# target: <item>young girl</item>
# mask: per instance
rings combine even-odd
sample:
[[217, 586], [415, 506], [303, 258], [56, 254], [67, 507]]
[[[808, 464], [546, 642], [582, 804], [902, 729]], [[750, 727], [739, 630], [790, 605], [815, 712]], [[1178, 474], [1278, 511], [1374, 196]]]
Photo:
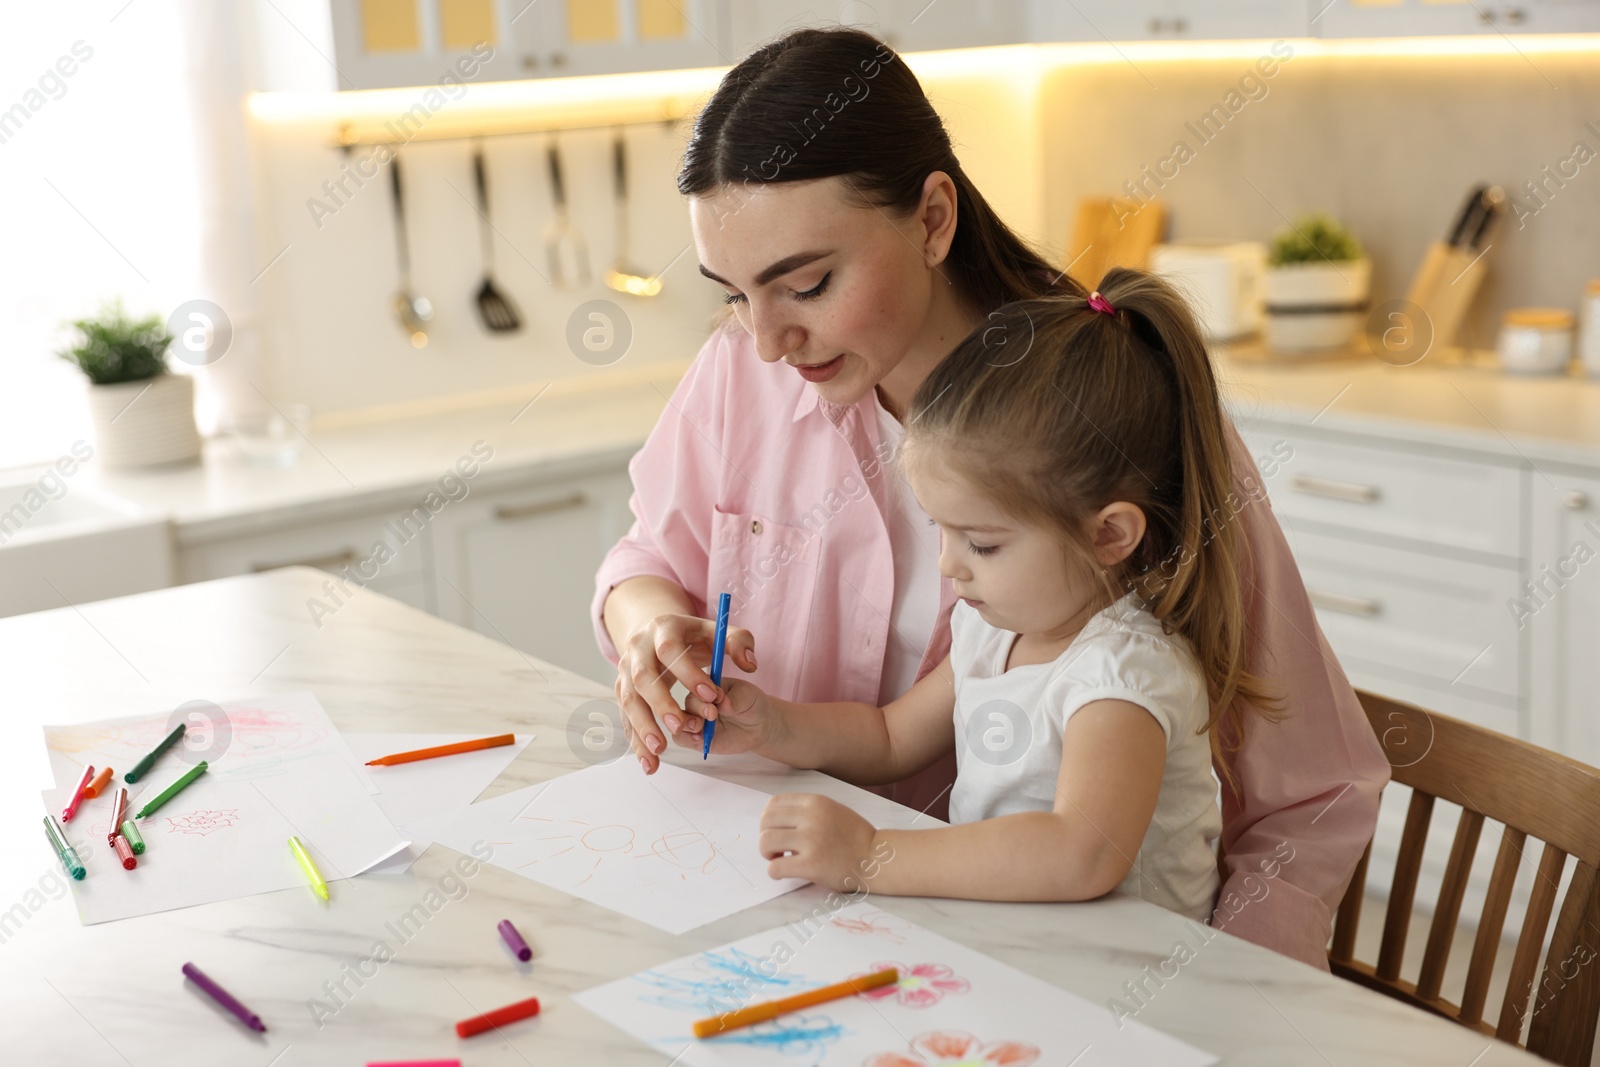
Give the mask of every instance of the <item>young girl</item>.
[[[1239, 575], [1242, 540], [1218, 392], [1200, 334], [1182, 300], [1165, 283], [1141, 272], [1118, 269], [1091, 295], [1026, 300], [1003, 306], [933, 371], [912, 402], [900, 457], [917, 498], [942, 535], [939, 565], [961, 598], [952, 615], [952, 647], [946, 662], [884, 708], [855, 703], [797, 704], [772, 697], [747, 681], [733, 680], [715, 705], [691, 695], [688, 711], [717, 723], [714, 752], [750, 751], [866, 785], [901, 780], [955, 749], [958, 765], [947, 828], [880, 831], [840, 803], [815, 795], [777, 795], [765, 810], [760, 844], [773, 877], [803, 877], [839, 890], [866, 887], [884, 894], [1034, 901], [1079, 901], [1120, 889], [1202, 921], [1210, 917], [1219, 883], [1214, 843], [1222, 827], [1211, 763], [1223, 715], [1242, 737], [1241, 705], [1272, 715], [1267, 687], [1244, 669], [1246, 640]], [[697, 745], [703, 721], [690, 717], [677, 739]]]

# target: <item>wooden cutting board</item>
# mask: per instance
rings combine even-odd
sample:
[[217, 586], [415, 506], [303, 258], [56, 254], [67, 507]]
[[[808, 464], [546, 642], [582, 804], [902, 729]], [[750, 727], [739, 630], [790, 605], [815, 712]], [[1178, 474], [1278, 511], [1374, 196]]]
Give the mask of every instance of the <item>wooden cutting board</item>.
[[1074, 230], [1068, 242], [1065, 265], [1070, 276], [1092, 290], [1112, 267], [1123, 266], [1148, 269], [1151, 249], [1162, 240], [1165, 227], [1165, 208], [1161, 202], [1152, 200], [1142, 204], [1111, 197], [1083, 197], [1078, 203]]

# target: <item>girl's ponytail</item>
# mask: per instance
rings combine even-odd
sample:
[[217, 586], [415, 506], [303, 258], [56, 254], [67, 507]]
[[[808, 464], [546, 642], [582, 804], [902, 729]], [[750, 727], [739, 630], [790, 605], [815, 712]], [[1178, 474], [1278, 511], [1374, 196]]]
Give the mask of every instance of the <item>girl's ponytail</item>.
[[1238, 521], [1244, 504], [1236, 490], [1219, 389], [1203, 338], [1188, 305], [1170, 285], [1147, 273], [1115, 267], [1101, 280], [1099, 292], [1141, 341], [1166, 358], [1176, 395], [1177, 441], [1182, 487], [1173, 517], [1172, 541], [1162, 560], [1150, 561], [1134, 580], [1156, 616], [1189, 639], [1211, 684], [1213, 748], [1221, 755], [1223, 733], [1237, 746], [1244, 733], [1243, 700], [1268, 713], [1277, 707], [1272, 691], [1246, 671], [1248, 639], [1243, 592], [1248, 544]]

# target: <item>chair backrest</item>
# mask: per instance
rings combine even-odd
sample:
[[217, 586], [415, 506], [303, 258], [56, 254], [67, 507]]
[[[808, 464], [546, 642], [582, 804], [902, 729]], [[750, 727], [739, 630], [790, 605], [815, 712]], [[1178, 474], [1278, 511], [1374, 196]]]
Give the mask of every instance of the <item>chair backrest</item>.
[[[1589, 1067], [1600, 1010], [1600, 794], [1600, 771], [1554, 752], [1411, 705], [1359, 691], [1358, 696], [1393, 768], [1393, 779], [1412, 788], [1376, 964], [1353, 959], [1371, 845], [1364, 854], [1337, 913], [1329, 959], [1334, 973], [1511, 1043], [1520, 1043], [1524, 1023], [1531, 1012], [1527, 1050], [1557, 1063]], [[1416, 983], [1400, 979], [1400, 972], [1424, 845], [1436, 797], [1462, 807]], [[1505, 824], [1458, 1006], [1442, 999], [1440, 991], [1473, 859], [1485, 817]], [[1544, 844], [1496, 1024], [1484, 1020], [1485, 1001], [1519, 863], [1530, 838]], [[1541, 969], [1539, 958], [1568, 855], [1577, 862]]]

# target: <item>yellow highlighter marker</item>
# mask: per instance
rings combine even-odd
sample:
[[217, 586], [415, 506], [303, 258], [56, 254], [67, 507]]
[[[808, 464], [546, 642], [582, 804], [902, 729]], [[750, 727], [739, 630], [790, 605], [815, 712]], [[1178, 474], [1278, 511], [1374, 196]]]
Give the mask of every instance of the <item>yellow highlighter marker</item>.
[[319, 897], [325, 901], [329, 899], [329, 890], [328, 886], [321, 876], [310, 856], [297, 836], [292, 835], [288, 840], [289, 845], [294, 854], [297, 861], [311, 883], [312, 887]]

